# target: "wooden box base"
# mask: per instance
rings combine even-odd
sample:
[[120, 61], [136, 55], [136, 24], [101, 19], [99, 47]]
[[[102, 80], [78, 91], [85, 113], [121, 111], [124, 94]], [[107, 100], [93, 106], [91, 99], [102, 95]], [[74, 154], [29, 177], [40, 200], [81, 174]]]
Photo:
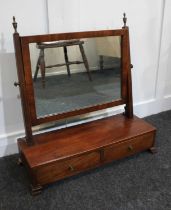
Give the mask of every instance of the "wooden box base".
[[142, 151], [150, 149], [154, 152], [154, 141], [156, 129], [145, 121], [134, 116], [131, 120], [120, 114], [115, 116], [67, 128], [42, 134], [38, 134], [34, 136], [35, 146], [29, 146], [27, 145], [24, 138], [18, 140], [18, 145], [21, 159], [28, 170], [31, 180], [32, 190], [33, 194], [37, 193], [41, 191], [42, 186], [76, 174], [104, 164], [109, 162], [129, 156]]

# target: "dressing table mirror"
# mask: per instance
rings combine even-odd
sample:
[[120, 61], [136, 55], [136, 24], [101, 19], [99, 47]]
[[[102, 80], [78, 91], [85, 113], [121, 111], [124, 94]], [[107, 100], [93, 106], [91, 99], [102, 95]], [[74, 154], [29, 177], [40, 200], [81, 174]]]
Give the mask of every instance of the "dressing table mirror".
[[[131, 71], [132, 65], [130, 61], [129, 29], [126, 25], [126, 17], [124, 13], [123, 21], [124, 25], [121, 29], [111, 30], [79, 32], [28, 36], [20, 36], [17, 30], [17, 23], [13, 17], [13, 26], [15, 31], [13, 35], [16, 58], [16, 62], [19, 82], [15, 82], [15, 86], [19, 86], [21, 97], [23, 116], [25, 128], [25, 137], [18, 139], [18, 145], [20, 157], [19, 162], [25, 165], [29, 175], [31, 183], [32, 194], [40, 193], [43, 186], [56, 181], [102, 165], [111, 161], [126, 157], [145, 150], [155, 151], [154, 146], [154, 140], [156, 129], [145, 121], [133, 115]], [[33, 133], [34, 127], [59, 120], [90, 113], [108, 108], [114, 107], [120, 105], [125, 105], [125, 113], [65, 128], [41, 133]]]

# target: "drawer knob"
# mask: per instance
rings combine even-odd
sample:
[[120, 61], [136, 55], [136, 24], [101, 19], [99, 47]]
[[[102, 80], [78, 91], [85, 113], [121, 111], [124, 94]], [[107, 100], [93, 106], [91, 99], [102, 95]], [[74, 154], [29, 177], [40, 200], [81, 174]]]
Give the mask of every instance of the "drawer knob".
[[71, 165], [69, 165], [69, 169], [70, 171], [74, 171], [74, 167]]
[[132, 145], [129, 145], [128, 148], [129, 151], [133, 151], [134, 150]]

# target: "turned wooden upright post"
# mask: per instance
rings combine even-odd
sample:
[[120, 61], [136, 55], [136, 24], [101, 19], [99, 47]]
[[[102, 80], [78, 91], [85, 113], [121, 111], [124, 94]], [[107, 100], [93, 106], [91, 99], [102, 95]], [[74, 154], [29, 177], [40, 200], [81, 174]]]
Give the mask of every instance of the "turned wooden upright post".
[[127, 57], [127, 59], [128, 63], [126, 64], [127, 72], [127, 83], [126, 81], [127, 90], [126, 103], [125, 110], [125, 114], [128, 118], [132, 118], [133, 116], [133, 106], [132, 89], [132, 81], [131, 72], [131, 68], [133, 68], [133, 65], [131, 64], [130, 51], [129, 34], [129, 28], [126, 24], [127, 22], [127, 18], [125, 12], [123, 15], [123, 20], [124, 26], [122, 28], [126, 30], [127, 36], [126, 36], [123, 38], [125, 42], [124, 44], [125, 48], [125, 55], [123, 55]]
[[14, 30], [13, 38], [14, 44], [15, 53], [16, 61], [17, 71], [19, 82], [15, 82], [14, 85], [15, 86], [19, 86], [20, 93], [21, 99], [22, 108], [24, 124], [25, 131], [26, 137], [26, 141], [28, 145], [32, 145], [33, 144], [32, 127], [30, 115], [30, 111], [27, 100], [26, 91], [25, 81], [23, 64], [21, 48], [21, 42], [19, 34], [17, 31], [17, 23], [15, 19], [15, 17], [13, 17], [13, 23], [12, 23]]

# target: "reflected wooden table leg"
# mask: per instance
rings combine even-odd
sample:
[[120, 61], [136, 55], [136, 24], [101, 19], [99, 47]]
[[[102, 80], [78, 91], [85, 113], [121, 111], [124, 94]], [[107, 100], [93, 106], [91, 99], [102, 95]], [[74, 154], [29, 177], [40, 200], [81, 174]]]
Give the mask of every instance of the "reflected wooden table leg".
[[45, 88], [45, 66], [44, 53], [44, 49], [41, 49], [40, 53], [40, 57], [39, 60], [41, 73], [42, 81], [42, 87]]
[[63, 47], [64, 51], [64, 56], [67, 68], [67, 72], [69, 77], [71, 76], [70, 71], [69, 63], [67, 51], [67, 47], [65, 46]]
[[40, 54], [39, 52], [39, 57], [37, 61], [36, 68], [34, 75], [34, 79], [32, 80], [36, 81], [37, 80], [38, 70], [39, 72], [40, 59]]
[[103, 61], [103, 56], [101, 54], [99, 57], [100, 70], [103, 70], [104, 60]]
[[79, 46], [82, 57], [85, 67], [87, 71], [88, 76], [90, 81], [92, 80], [89, 68], [89, 66], [86, 55], [85, 54], [84, 49], [82, 44], [79, 44]]

